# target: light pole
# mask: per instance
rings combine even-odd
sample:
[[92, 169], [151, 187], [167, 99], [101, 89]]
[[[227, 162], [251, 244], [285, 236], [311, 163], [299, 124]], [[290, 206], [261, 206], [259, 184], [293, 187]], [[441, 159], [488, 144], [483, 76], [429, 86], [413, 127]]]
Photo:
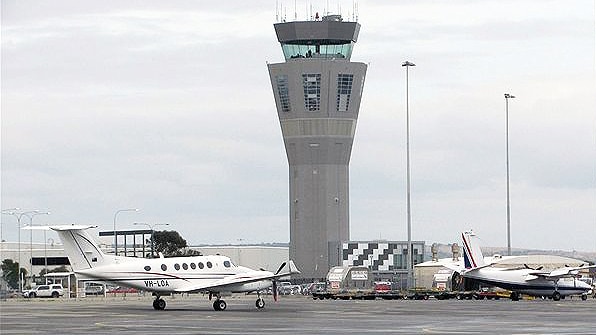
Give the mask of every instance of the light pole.
[[406, 162], [407, 186], [406, 184], [407, 192], [406, 202], [407, 208], [407, 236], [408, 242], [407, 251], [408, 249], [407, 262], [408, 273], [407, 284], [408, 288], [410, 288], [412, 283], [413, 268], [412, 259], [412, 252], [411, 229], [411, 216], [410, 193], [410, 154], [409, 139], [410, 135], [409, 116], [409, 67], [417, 65], [408, 61], [405, 61], [401, 66], [406, 68]]
[[21, 224], [21, 218], [25, 215], [39, 212], [37, 210], [31, 211], [27, 211], [23, 212], [17, 208], [13, 210], [2, 211], [2, 214], [11, 215], [17, 218], [18, 247], [18, 264], [17, 269], [19, 282], [18, 287], [19, 293], [22, 292], [22, 287], [21, 264], [21, 252], [20, 248], [21, 244], [20, 236]]
[[506, 185], [506, 198], [507, 232], [507, 254], [511, 257], [511, 245], [510, 222], [510, 186], [509, 163], [509, 110], [508, 106], [509, 104], [509, 100], [516, 97], [508, 93], [504, 94], [506, 105]]
[[[33, 281], [33, 272], [32, 268], [33, 264], [32, 241], [32, 237], [33, 225], [32, 221], [34, 216], [39, 215], [48, 215], [51, 213], [49, 212], [39, 212], [38, 210], [25, 214], [24, 215], [28, 217], [30, 222], [29, 221], [30, 239], [30, 270], [29, 277], [32, 285]], [[44, 241], [45, 239], [45, 235], [44, 236]], [[44, 233], [45, 234], [45, 230]]]
[[151, 231], [151, 257], [154, 258], [154, 227], [159, 226], [169, 226], [169, 223], [158, 223], [152, 224], [137, 222], [136, 222], [132, 224], [135, 225], [144, 225], [148, 227]]
[[114, 243], [114, 252], [116, 256], [118, 254], [117, 243], [116, 224], [116, 219], [118, 214], [122, 212], [133, 212], [131, 211], [138, 212], [139, 210], [140, 209], [132, 208], [130, 209], [121, 209], [117, 210], [114, 214], [113, 223]]

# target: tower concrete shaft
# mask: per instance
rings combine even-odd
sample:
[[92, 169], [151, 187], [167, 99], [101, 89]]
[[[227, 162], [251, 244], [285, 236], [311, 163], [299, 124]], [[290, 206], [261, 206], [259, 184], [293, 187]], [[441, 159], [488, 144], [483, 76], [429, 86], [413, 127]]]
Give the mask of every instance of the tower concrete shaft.
[[280, 23], [274, 25], [286, 62], [268, 65], [269, 72], [289, 164], [290, 256], [302, 271], [301, 278], [324, 278], [332, 265], [339, 265], [341, 258], [341, 241], [349, 241], [349, 163], [367, 66], [363, 63], [350, 62], [352, 50], [357, 38], [360, 26], [357, 22], [343, 22], [339, 15], [324, 16], [321, 21], [307, 21]]

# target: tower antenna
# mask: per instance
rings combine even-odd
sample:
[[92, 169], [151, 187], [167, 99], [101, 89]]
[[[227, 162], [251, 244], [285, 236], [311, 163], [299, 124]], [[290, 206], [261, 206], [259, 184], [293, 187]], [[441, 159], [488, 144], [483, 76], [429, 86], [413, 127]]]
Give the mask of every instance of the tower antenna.
[[279, 14], [278, 9], [279, 5], [278, 0], [276, 0], [276, 22], [279, 22]]
[[294, 12], [295, 16], [294, 17], [294, 21], [297, 21], [297, 0], [295, 0], [294, 3], [295, 4], [294, 8]]

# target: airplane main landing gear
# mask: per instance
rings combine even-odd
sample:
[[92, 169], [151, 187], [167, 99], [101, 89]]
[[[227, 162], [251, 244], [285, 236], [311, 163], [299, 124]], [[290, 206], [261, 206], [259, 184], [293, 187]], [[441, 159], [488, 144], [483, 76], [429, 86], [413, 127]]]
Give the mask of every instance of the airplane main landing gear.
[[517, 292], [511, 292], [510, 297], [511, 300], [514, 301], [519, 301], [520, 299], [520, 294]]
[[221, 299], [218, 298], [214, 301], [213, 306], [214, 310], [218, 311], [222, 311], [226, 309], [227, 305], [225, 301]]
[[153, 302], [153, 308], [156, 310], [164, 310], [166, 306], [166, 302], [158, 296], [157, 296], [155, 300]]

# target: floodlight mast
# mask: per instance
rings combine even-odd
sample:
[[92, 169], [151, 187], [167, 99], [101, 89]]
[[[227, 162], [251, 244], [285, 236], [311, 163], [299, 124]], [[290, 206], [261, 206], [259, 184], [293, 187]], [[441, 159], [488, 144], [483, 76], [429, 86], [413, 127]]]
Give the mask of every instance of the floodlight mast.
[[509, 156], [509, 100], [516, 97], [508, 93], [504, 94], [506, 105], [506, 211], [507, 233], [507, 252], [508, 256], [511, 256], [511, 236], [510, 227], [511, 223], [510, 216], [510, 179]]
[[409, 67], [416, 66], [413, 62], [405, 61], [401, 66], [406, 68], [406, 180], [406, 191], [407, 195], [406, 199], [407, 213], [407, 238], [408, 242], [407, 251], [408, 249], [407, 262], [408, 273], [407, 282], [407, 287], [411, 289], [413, 282], [413, 265], [411, 227], [411, 200], [410, 165], [410, 149], [409, 140], [410, 136], [409, 115]]

